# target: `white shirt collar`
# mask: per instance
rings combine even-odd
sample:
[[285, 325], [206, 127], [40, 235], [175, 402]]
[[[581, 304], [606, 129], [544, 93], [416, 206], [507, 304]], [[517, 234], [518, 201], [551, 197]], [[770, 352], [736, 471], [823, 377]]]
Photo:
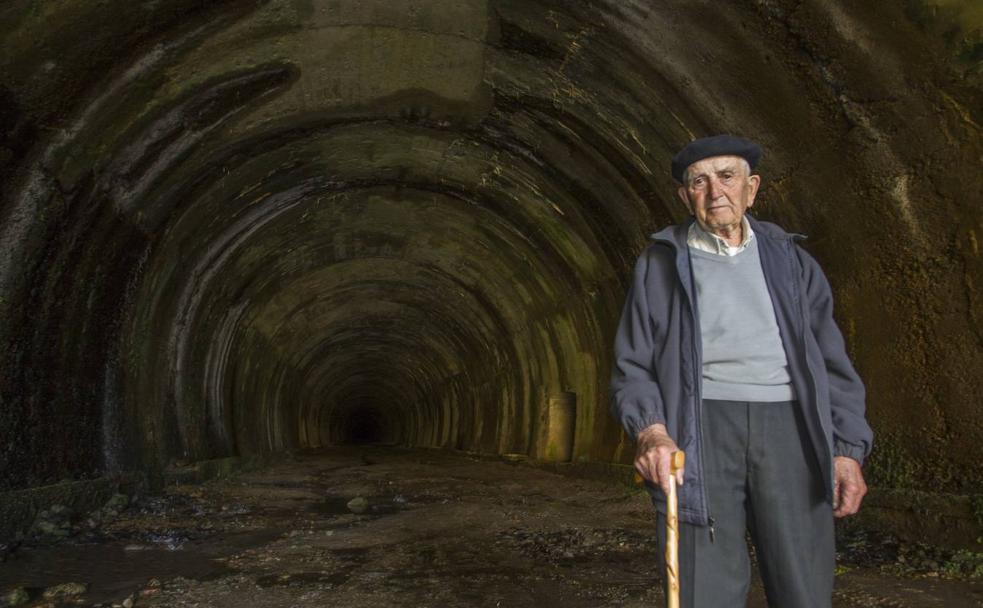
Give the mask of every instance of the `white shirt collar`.
[[693, 222], [687, 233], [687, 244], [698, 250], [719, 255], [734, 256], [745, 250], [754, 236], [747, 217], [742, 217], [743, 239], [739, 246], [731, 246], [722, 238], [703, 229], [698, 222]]

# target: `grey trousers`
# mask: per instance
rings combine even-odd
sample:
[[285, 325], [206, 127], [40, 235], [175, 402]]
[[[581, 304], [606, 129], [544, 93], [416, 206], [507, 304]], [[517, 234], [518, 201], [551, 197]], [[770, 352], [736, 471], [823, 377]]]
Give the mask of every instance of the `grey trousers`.
[[[711, 516], [714, 520], [712, 538], [708, 527], [680, 524], [680, 605], [684, 608], [733, 608], [745, 606], [750, 582], [750, 563], [746, 535], [751, 535], [770, 608], [830, 608], [834, 575], [835, 555], [832, 507], [825, 501], [822, 476], [810, 448], [797, 402], [766, 403], [705, 400], [703, 420], [705, 472]], [[660, 514], [658, 520], [660, 556], [665, 552], [665, 517]]]

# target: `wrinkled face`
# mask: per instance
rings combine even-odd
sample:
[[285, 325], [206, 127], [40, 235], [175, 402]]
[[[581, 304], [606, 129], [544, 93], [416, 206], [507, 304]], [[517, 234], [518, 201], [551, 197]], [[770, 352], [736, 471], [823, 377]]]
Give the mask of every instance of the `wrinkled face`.
[[684, 177], [686, 182], [678, 189], [678, 194], [703, 229], [721, 236], [738, 228], [747, 209], [753, 205], [760, 181], [760, 177], [756, 175], [749, 175], [750, 171], [747, 163], [743, 158], [736, 156], [716, 156], [697, 161], [688, 167]]

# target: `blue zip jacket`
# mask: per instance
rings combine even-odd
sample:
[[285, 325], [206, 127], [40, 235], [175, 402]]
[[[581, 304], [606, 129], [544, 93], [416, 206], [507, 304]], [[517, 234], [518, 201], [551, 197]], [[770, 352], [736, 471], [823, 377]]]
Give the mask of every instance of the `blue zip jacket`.
[[[634, 441], [642, 429], [661, 422], [686, 456], [685, 479], [679, 493], [679, 520], [692, 524], [709, 525], [710, 517], [703, 474], [701, 413], [702, 356], [700, 328], [687, 239], [692, 217], [682, 224], [671, 226], [651, 236], [652, 242], [638, 259], [616, 334], [611, 385], [611, 410]], [[803, 410], [812, 447], [825, 480], [827, 501], [833, 502], [833, 456], [848, 456], [862, 463], [871, 448], [873, 433], [865, 419], [865, 389], [846, 353], [844, 340], [834, 321], [832, 294], [827, 280], [816, 260], [794, 242], [805, 237], [788, 233], [776, 225], [747, 217], [757, 240], [762, 269], [775, 311], [799, 408]], [[658, 485], [646, 483], [657, 507], [664, 506], [664, 497]]]

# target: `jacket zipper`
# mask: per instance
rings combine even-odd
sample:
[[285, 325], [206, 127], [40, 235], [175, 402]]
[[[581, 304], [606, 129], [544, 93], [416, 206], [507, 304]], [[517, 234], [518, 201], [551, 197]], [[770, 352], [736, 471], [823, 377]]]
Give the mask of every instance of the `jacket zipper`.
[[[703, 420], [702, 383], [702, 349], [696, 345], [696, 337], [694, 341], [695, 359], [694, 372], [695, 380], [694, 391], [696, 398], [697, 423], [699, 439], [699, 449], [701, 466], [705, 468], [706, 459], [705, 457]], [[710, 543], [714, 542], [715, 535], [714, 526], [715, 521], [711, 512], [707, 484], [705, 478], [701, 480], [701, 489], [708, 522]], [[691, 298], [690, 304], [694, 320], [696, 322], [696, 309]], [[696, 330], [696, 324], [694, 323], [694, 335]]]
[[[692, 321], [694, 366], [693, 367], [695, 403], [699, 441], [699, 450], [701, 466], [705, 466], [706, 461], [704, 443], [702, 388], [702, 348], [699, 341], [697, 308], [695, 300], [690, 289], [683, 285], [683, 289], [688, 297]], [[700, 488], [706, 513], [709, 530], [709, 538], [712, 544], [715, 538], [714, 519], [711, 512], [706, 481], [704, 477], [701, 481]], [[690, 278], [692, 281], [692, 270], [690, 270]]]
[[[704, 437], [702, 421], [703, 415], [702, 390], [702, 351], [701, 346], [697, 341], [697, 329], [698, 321], [695, 301], [689, 288], [685, 285], [680, 277], [680, 283], [688, 301], [693, 322], [692, 328], [694, 335], [693, 345], [694, 365], [693, 375], [694, 379], [694, 391], [696, 399], [695, 410], [697, 418], [696, 422], [698, 431], [700, 460], [702, 466], [706, 462], [704, 452]], [[714, 519], [711, 513], [706, 480], [701, 478], [700, 489], [705, 509], [710, 542], [713, 543], [715, 539]], [[659, 239], [663, 242], [667, 243], [675, 250], [678, 264], [678, 256], [682, 255], [679, 248], [674, 241], [666, 239]], [[692, 271], [688, 274], [692, 280]]]

